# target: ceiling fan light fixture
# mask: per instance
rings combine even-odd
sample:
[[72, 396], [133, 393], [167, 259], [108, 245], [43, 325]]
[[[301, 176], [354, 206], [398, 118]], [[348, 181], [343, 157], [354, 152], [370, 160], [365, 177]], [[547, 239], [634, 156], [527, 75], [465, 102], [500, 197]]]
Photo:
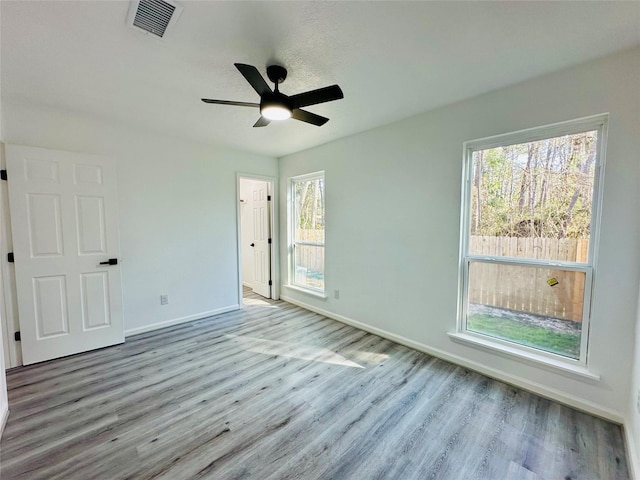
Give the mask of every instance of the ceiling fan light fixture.
[[292, 114], [291, 110], [286, 107], [287, 106], [276, 104], [269, 104], [261, 107], [261, 115], [266, 118], [270, 120], [285, 120], [291, 118]]

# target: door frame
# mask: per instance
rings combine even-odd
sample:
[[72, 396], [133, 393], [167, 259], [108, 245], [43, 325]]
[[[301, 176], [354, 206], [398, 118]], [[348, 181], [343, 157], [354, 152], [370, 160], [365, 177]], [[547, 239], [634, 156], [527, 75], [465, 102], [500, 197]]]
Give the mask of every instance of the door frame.
[[[1, 301], [0, 306], [0, 325], [2, 329], [2, 336], [5, 359], [5, 368], [7, 369], [23, 365], [21, 346], [14, 338], [15, 332], [19, 331], [17, 312], [17, 298], [14, 265], [6, 261], [8, 253], [13, 251], [13, 243], [11, 231], [10, 213], [8, 198], [8, 185], [6, 181], [1, 181], [0, 186], [0, 275], [2, 279], [2, 288], [0, 292]], [[0, 142], [0, 167], [6, 170], [6, 161], [4, 149], [4, 142]]]
[[271, 295], [272, 299], [276, 300], [280, 299], [279, 251], [279, 205], [277, 192], [278, 182], [278, 178], [270, 176], [238, 172], [236, 174], [236, 215], [237, 237], [237, 245], [236, 249], [238, 278], [238, 304], [242, 308], [244, 304], [243, 299], [242, 256], [241, 202], [240, 193], [241, 192], [240, 185], [242, 179], [263, 181], [269, 183], [269, 190], [271, 197], [269, 204], [270, 208], [270, 224], [272, 241], [270, 250], [271, 258], [271, 274], [272, 284]]

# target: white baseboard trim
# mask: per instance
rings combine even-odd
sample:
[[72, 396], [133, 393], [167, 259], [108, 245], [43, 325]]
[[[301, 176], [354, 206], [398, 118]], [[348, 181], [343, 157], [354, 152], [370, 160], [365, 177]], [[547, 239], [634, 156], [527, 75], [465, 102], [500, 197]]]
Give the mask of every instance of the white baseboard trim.
[[640, 446], [636, 442], [630, 429], [623, 425], [624, 438], [626, 446], [626, 450], [627, 462], [631, 479], [640, 480], [640, 453], [638, 449]]
[[253, 285], [251, 283], [243, 281], [242, 284], [245, 287], [249, 288], [253, 288]]
[[288, 296], [281, 295], [280, 299], [340, 322], [382, 337], [397, 343], [472, 370], [492, 378], [515, 386], [543, 397], [556, 401], [574, 408], [614, 422], [620, 424], [624, 424], [624, 417], [621, 413], [543, 385], [506, 372], [479, 364], [462, 357], [440, 350], [392, 333], [326, 310], [310, 305]]
[[225, 307], [178, 318], [168, 320], [150, 325], [129, 329], [125, 329], [125, 337], [131, 336], [156, 330], [192, 321], [237, 310], [241, 308], [239, 304], [236, 304]]
[[1, 415], [0, 422], [0, 437], [1, 439], [6, 424], [9, 416], [10, 410], [9, 412], [8, 406]]

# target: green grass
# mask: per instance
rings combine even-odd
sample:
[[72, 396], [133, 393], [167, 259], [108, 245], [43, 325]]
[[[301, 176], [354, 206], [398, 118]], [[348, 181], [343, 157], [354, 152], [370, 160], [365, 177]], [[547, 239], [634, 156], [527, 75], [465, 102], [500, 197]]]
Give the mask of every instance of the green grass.
[[532, 347], [573, 358], [579, 358], [580, 348], [580, 334], [566, 334], [550, 331], [540, 327], [524, 324], [515, 319], [493, 317], [485, 314], [473, 314], [468, 317], [467, 326], [469, 330]]

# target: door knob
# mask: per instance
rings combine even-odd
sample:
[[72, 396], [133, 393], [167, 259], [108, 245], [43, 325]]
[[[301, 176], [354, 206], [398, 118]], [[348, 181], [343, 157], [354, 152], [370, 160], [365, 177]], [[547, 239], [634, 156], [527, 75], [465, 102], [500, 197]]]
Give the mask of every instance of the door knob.
[[118, 262], [117, 258], [112, 258], [107, 261], [103, 262], [100, 262], [100, 265], [117, 265], [118, 263]]
[[255, 243], [253, 243], [249, 245], [252, 247], [255, 247]]

